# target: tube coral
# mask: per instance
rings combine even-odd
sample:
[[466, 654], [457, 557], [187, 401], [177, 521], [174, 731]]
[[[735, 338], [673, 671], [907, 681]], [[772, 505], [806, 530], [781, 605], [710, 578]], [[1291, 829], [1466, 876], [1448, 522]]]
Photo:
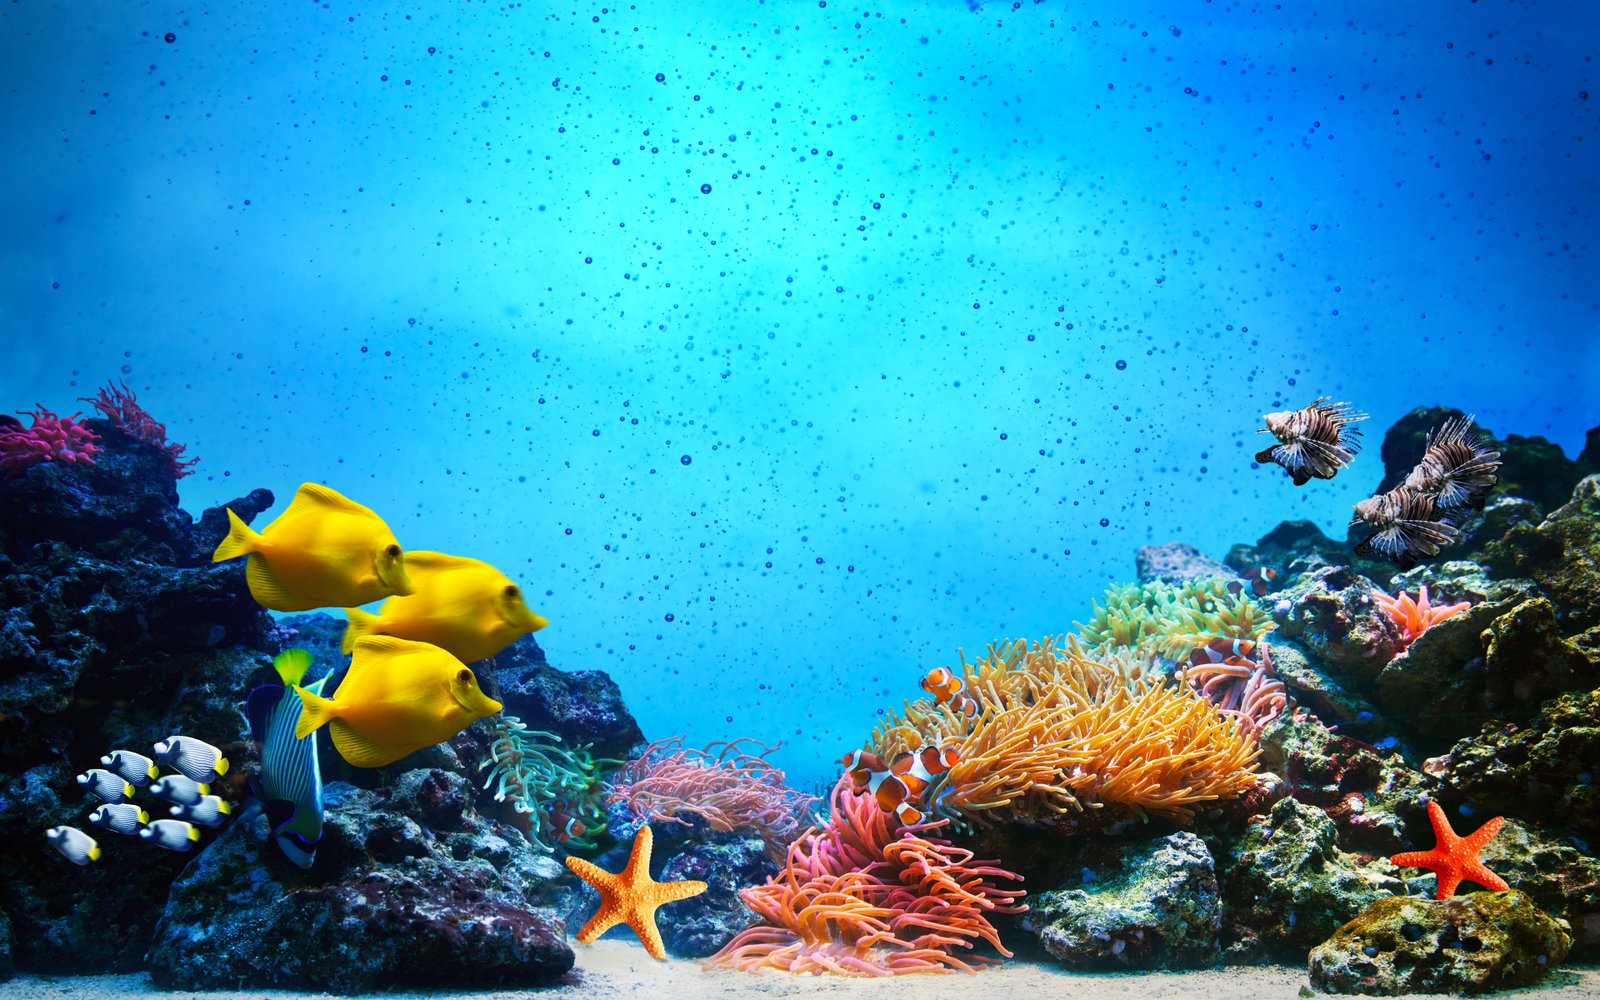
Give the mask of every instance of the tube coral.
[[129, 436], [155, 447], [165, 453], [174, 478], [181, 478], [192, 474], [192, 467], [199, 462], [198, 458], [182, 459], [187, 446], [167, 441], [165, 425], [155, 420], [137, 403], [135, 395], [125, 384], [107, 384], [93, 397], [84, 397], [80, 401], [90, 403], [108, 420]]
[[[819, 798], [790, 788], [785, 782], [785, 773], [765, 758], [775, 749], [748, 738], [710, 744], [705, 750], [683, 749], [681, 737], [651, 742], [639, 757], [627, 763], [612, 777], [606, 803], [625, 805], [638, 817], [646, 821], [669, 821], [687, 825], [686, 815], [700, 816], [714, 831], [726, 832], [746, 827], [760, 834], [773, 858], [782, 859], [785, 847], [809, 819]], [[750, 754], [740, 748], [746, 742], [762, 748], [760, 754]]]
[[769, 968], [790, 972], [869, 976], [975, 970], [1000, 960], [989, 956], [956, 956], [954, 948], [970, 948], [981, 939], [1009, 958], [988, 916], [993, 913], [1023, 912], [1021, 888], [1002, 888], [996, 879], [1019, 881], [1021, 877], [986, 862], [974, 862], [973, 853], [924, 834], [944, 821], [904, 828], [865, 794], [850, 790], [848, 779], [841, 779], [833, 788], [831, 819], [825, 827], [808, 829], [787, 851], [787, 866], [764, 885], [741, 890], [742, 899], [766, 922], [743, 930], [705, 963], [707, 967], [757, 971]]

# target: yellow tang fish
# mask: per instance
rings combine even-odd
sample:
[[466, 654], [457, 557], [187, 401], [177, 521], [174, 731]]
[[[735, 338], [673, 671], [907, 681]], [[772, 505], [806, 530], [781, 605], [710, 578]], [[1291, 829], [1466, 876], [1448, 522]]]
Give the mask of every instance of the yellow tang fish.
[[413, 595], [388, 598], [375, 615], [355, 608], [348, 609], [349, 622], [340, 650], [349, 654], [357, 640], [366, 635], [389, 635], [438, 645], [468, 664], [494, 656], [521, 636], [544, 628], [549, 621], [527, 608], [520, 588], [498, 569], [482, 561], [435, 552], [412, 550], [405, 555], [407, 569], [417, 588]]
[[258, 534], [229, 509], [230, 532], [214, 552], [214, 563], [249, 554], [245, 579], [254, 598], [265, 607], [286, 613], [328, 607], [351, 607], [395, 595], [415, 592], [406, 572], [404, 554], [387, 524], [375, 512], [322, 485], [303, 483], [288, 508]]
[[328, 722], [333, 745], [350, 765], [369, 768], [385, 766], [415, 751], [448, 740], [475, 721], [501, 710], [503, 705], [482, 693], [472, 670], [448, 652], [430, 644], [387, 636], [367, 636], [355, 642], [353, 662], [330, 700], [295, 686], [303, 708], [295, 728], [295, 739], [301, 739]]

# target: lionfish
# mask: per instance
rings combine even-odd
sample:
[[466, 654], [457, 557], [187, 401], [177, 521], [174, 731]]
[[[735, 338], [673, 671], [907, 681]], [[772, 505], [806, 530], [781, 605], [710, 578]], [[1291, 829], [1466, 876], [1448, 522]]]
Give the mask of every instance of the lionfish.
[[1263, 415], [1267, 426], [1256, 431], [1272, 433], [1280, 443], [1258, 453], [1254, 459], [1259, 464], [1276, 463], [1286, 470], [1297, 486], [1303, 486], [1310, 478], [1332, 479], [1337, 471], [1352, 461], [1360, 446], [1361, 429], [1350, 425], [1368, 418], [1368, 414], [1350, 409], [1346, 402], [1329, 403], [1325, 395], [1301, 410], [1270, 413]]
[[1368, 556], [1375, 552], [1388, 558], [1405, 571], [1415, 565], [1418, 555], [1433, 556], [1458, 533], [1458, 529], [1446, 512], [1441, 512], [1434, 498], [1401, 485], [1386, 493], [1376, 495], [1354, 505], [1355, 515], [1350, 526], [1363, 522], [1376, 532], [1356, 545], [1354, 551], [1359, 556]]
[[1482, 509], [1488, 494], [1498, 482], [1497, 470], [1501, 463], [1499, 452], [1491, 450], [1480, 441], [1473, 429], [1474, 417], [1469, 415], [1449, 419], [1429, 433], [1423, 457], [1404, 480], [1403, 486], [1410, 491], [1433, 498], [1439, 511], [1449, 511], [1467, 508]]

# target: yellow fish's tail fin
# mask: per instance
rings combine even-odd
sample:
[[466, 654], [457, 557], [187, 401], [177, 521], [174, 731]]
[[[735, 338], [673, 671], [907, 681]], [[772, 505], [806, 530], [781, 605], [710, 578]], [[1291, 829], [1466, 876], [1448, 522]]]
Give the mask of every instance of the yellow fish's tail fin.
[[346, 609], [349, 620], [340, 647], [342, 653], [349, 654], [353, 651], [356, 642], [363, 637], [375, 634], [375, 630], [380, 620], [380, 616], [357, 608]]
[[213, 562], [225, 561], [258, 551], [262, 537], [251, 528], [229, 508], [225, 508], [229, 519], [229, 533], [218, 546], [213, 555]]
[[293, 690], [301, 698], [302, 710], [296, 724], [295, 739], [302, 739], [338, 715], [335, 702], [312, 693], [300, 686], [294, 686]]
[[273, 661], [273, 668], [285, 685], [291, 687], [301, 684], [313, 661], [312, 653], [300, 647], [282, 651]]

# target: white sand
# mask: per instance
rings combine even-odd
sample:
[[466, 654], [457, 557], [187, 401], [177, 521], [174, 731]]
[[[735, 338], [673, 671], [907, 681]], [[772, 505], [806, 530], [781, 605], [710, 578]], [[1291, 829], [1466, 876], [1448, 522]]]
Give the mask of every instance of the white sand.
[[[678, 960], [654, 962], [637, 943], [605, 939], [591, 946], [576, 945], [577, 965], [565, 984], [537, 991], [505, 991], [459, 994], [417, 992], [381, 994], [373, 997], [428, 997], [437, 1000], [523, 997], [532, 1000], [651, 996], [651, 1000], [675, 1000], [679, 998], [737, 1000], [811, 996], [885, 998], [914, 995], [915, 1000], [1056, 1000], [1113, 1000], [1135, 997], [1180, 1000], [1220, 1000], [1224, 998], [1295, 998], [1308, 983], [1305, 969], [1285, 966], [1243, 967], [1189, 972], [1097, 974], [1070, 973], [1018, 961], [974, 975], [959, 974], [863, 980], [823, 977], [703, 971], [696, 963]], [[262, 1000], [273, 996], [325, 997], [330, 995], [258, 990], [170, 994], [155, 989], [145, 974], [50, 978], [22, 976], [0, 985], [0, 1000], [46, 1000], [69, 997], [85, 1000], [124, 1000], [139, 997], [192, 997], [207, 1000]], [[1538, 987], [1498, 995], [1536, 997], [1540, 1000], [1594, 1000], [1600, 996], [1600, 967], [1560, 968]]]

